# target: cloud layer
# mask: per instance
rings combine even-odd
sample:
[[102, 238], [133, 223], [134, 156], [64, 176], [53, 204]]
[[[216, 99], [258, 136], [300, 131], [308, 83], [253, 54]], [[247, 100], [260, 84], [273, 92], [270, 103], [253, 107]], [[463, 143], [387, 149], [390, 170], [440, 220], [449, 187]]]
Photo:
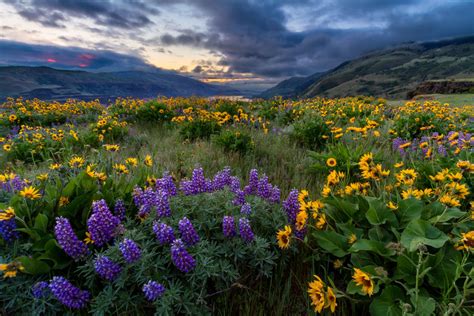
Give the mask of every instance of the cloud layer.
[[[205, 0], [115, 0], [105, 1], [83, 0], [15, 0], [14, 8], [19, 16], [49, 28], [64, 29], [71, 18], [82, 18], [94, 32], [125, 32], [140, 45], [147, 47], [154, 44], [156, 52], [167, 52], [174, 47], [206, 50], [209, 58], [198, 59], [189, 71], [196, 76], [207, 76], [237, 77], [247, 74], [267, 78], [279, 78], [297, 75], [307, 75], [332, 68], [342, 62], [372, 50], [407, 41], [426, 41], [458, 36], [474, 35], [474, 1], [454, 0], [450, 1], [434, 0], [393, 0], [389, 1], [371, 0], [296, 0], [288, 1], [266, 0], [227, 0], [223, 1]], [[14, 62], [14, 57], [29, 58], [27, 63], [38, 64], [48, 55], [66, 65], [88, 64], [85, 68], [95, 69], [112, 65], [128, 67], [147, 65], [139, 57], [126, 56], [110, 52], [97, 52], [73, 48], [69, 49], [50, 46], [23, 46], [19, 43], [10, 41], [0, 44], [0, 63]], [[184, 20], [173, 21], [172, 29], [157, 26], [157, 19], [163, 18], [172, 6], [180, 6], [198, 16], [203, 26], [201, 29], [189, 28]], [[94, 59], [87, 59], [86, 54], [95, 55]], [[56, 55], [52, 54], [56, 48]]]

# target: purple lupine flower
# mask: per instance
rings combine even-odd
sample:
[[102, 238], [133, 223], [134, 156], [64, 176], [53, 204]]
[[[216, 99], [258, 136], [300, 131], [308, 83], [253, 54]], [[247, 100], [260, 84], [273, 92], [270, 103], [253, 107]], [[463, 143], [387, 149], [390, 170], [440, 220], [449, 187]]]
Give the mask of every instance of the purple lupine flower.
[[8, 192], [9, 193], [14, 193], [20, 191], [26, 187], [28, 185], [26, 181], [21, 179], [17, 174], [13, 178], [9, 178], [8, 180], [4, 182], [0, 182], [0, 188], [4, 191]]
[[213, 191], [222, 190], [226, 186], [230, 185], [231, 183], [231, 168], [227, 167], [217, 173], [214, 178], [212, 182], [212, 187]]
[[135, 205], [138, 207], [139, 211], [138, 216], [141, 218], [145, 218], [150, 212], [153, 206], [155, 206], [156, 200], [156, 192], [151, 188], [146, 188], [144, 191], [140, 188], [136, 187], [133, 192]]
[[244, 189], [245, 194], [248, 195], [254, 194], [257, 190], [258, 187], [259, 177], [258, 171], [256, 169], [252, 169], [249, 174], [249, 182], [247, 186]]
[[405, 156], [406, 154], [405, 150], [402, 148], [399, 147], [409, 141], [407, 141], [399, 137], [396, 137], [392, 142], [392, 148], [394, 151], [398, 151], [402, 156]]
[[181, 189], [184, 193], [186, 195], [193, 195], [205, 192], [207, 192], [207, 186], [206, 182], [207, 182], [204, 176], [204, 172], [202, 168], [194, 168], [191, 180], [181, 182]]
[[225, 237], [232, 237], [236, 235], [235, 228], [234, 216], [224, 216], [223, 219], [222, 230], [223, 228], [223, 233]]
[[251, 209], [251, 205], [248, 203], [246, 203], [241, 206], [241, 208], [240, 213], [245, 216], [249, 216], [250, 215], [252, 211]]
[[126, 238], [125, 237], [124, 241], [119, 244], [119, 248], [125, 261], [130, 264], [131, 263], [135, 262], [140, 259], [141, 255], [141, 251], [139, 247], [133, 240]]
[[182, 240], [189, 246], [196, 244], [200, 240], [199, 236], [196, 231], [191, 222], [187, 217], [183, 217], [179, 222], [178, 226], [181, 234]]
[[98, 255], [95, 260], [94, 263], [94, 267], [96, 272], [103, 278], [109, 281], [111, 281], [115, 280], [122, 270], [122, 269], [119, 264], [113, 261], [109, 258], [106, 256], [102, 255]]
[[240, 190], [240, 186], [241, 186], [239, 177], [233, 176], [231, 177], [230, 178], [230, 182], [229, 186], [231, 191], [235, 193], [238, 190]]
[[177, 239], [172, 243], [171, 250], [171, 257], [174, 264], [181, 272], [187, 273], [193, 270], [196, 266], [196, 262], [194, 258], [187, 252], [181, 239]]
[[270, 197], [271, 193], [272, 186], [270, 185], [268, 181], [268, 177], [265, 175], [263, 175], [261, 179], [258, 181], [257, 188], [257, 195], [261, 197], [262, 198], [267, 199]]
[[90, 298], [90, 293], [85, 290], [81, 290], [70, 283], [66, 278], [60, 276], [56, 276], [49, 282], [49, 287], [53, 295], [64, 305], [69, 308], [75, 309], [79, 309], [85, 307]]
[[167, 217], [171, 216], [171, 210], [169, 202], [169, 200], [167, 192], [163, 190], [160, 190], [156, 192], [155, 199], [154, 204], [155, 202], [156, 213], [157, 217]]
[[300, 239], [303, 240], [305, 236], [307, 231], [307, 227], [303, 227], [301, 230], [297, 230], [296, 228], [293, 229], [295, 236]]
[[87, 222], [88, 231], [94, 244], [100, 247], [104, 245], [115, 237], [116, 234], [119, 229], [120, 219], [112, 214], [109, 209], [104, 199], [98, 201], [94, 201], [92, 205], [92, 214], [89, 218]]
[[55, 236], [60, 246], [67, 255], [71, 257], [76, 261], [84, 258], [89, 254], [89, 250], [84, 242], [78, 239], [74, 231], [71, 226], [69, 220], [63, 217], [56, 217]]
[[176, 185], [175, 184], [172, 177], [169, 173], [165, 172], [162, 178], [157, 180], [156, 185], [156, 189], [159, 190], [163, 190], [170, 196], [175, 196], [177, 193]]
[[145, 296], [148, 301], [155, 301], [157, 298], [162, 297], [165, 291], [165, 287], [161, 284], [155, 281], [150, 280], [145, 284], [143, 286], [142, 291], [144, 292]]
[[438, 153], [442, 156], [446, 156], [447, 155], [447, 151], [445, 146], [443, 145], [439, 145], [438, 149]]
[[270, 193], [269, 201], [272, 203], [279, 203], [280, 201], [280, 190], [277, 186], [273, 186], [271, 190], [271, 195]]
[[286, 212], [288, 219], [289, 223], [294, 224], [296, 220], [297, 213], [299, 212], [300, 208], [299, 202], [298, 199], [298, 190], [294, 189], [290, 191], [290, 192], [287, 199], [283, 202], [283, 206]]
[[33, 297], [37, 299], [42, 298], [46, 293], [49, 287], [49, 286], [48, 282], [42, 281], [36, 283], [31, 287]]
[[114, 209], [114, 215], [120, 219], [122, 221], [125, 219], [126, 211], [125, 205], [123, 200], [122, 199], [118, 199], [115, 204]]
[[164, 223], [159, 222], [155, 222], [153, 225], [153, 230], [155, 234], [157, 239], [161, 245], [163, 245], [171, 243], [175, 238], [173, 228]]
[[244, 191], [239, 189], [239, 190], [236, 191], [235, 194], [234, 198], [232, 202], [235, 205], [243, 205], [245, 202], [245, 193]]
[[16, 231], [17, 227], [16, 221], [15, 219], [15, 215], [11, 213], [7, 213], [6, 211], [2, 210], [0, 210], [0, 215], [5, 214], [1, 217], [6, 219], [0, 219], [0, 236], [8, 243], [12, 242], [14, 240], [19, 238], [20, 236], [18, 232]]
[[239, 221], [239, 229], [241, 238], [247, 243], [253, 241], [254, 237], [254, 234], [251, 228], [249, 220], [246, 218], [240, 218]]

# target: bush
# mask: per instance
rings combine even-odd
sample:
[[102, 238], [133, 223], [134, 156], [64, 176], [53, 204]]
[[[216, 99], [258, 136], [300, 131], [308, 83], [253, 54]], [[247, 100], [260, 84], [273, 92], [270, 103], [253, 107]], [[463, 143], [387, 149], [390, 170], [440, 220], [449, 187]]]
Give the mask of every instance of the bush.
[[184, 139], [192, 141], [199, 139], [209, 139], [213, 134], [217, 134], [221, 131], [221, 126], [216, 121], [210, 120], [198, 120], [194, 121], [188, 121], [181, 123], [180, 134]]
[[172, 119], [173, 115], [172, 111], [167, 108], [166, 104], [154, 100], [145, 103], [138, 108], [136, 114], [136, 119], [139, 121], [155, 123], [169, 122]]
[[310, 116], [296, 122], [293, 126], [293, 130], [290, 134], [290, 138], [301, 146], [311, 149], [318, 149], [323, 147], [327, 142], [331, 133], [329, 128], [321, 117], [314, 116]]
[[252, 149], [254, 145], [251, 137], [249, 133], [239, 131], [227, 130], [218, 135], [214, 138], [214, 142], [228, 152], [234, 151], [239, 153], [243, 155]]

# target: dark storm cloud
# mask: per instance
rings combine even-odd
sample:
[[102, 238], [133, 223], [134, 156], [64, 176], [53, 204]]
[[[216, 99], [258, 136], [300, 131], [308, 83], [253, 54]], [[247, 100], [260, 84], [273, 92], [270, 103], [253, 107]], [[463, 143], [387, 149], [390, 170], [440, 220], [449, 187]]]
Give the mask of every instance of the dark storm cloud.
[[79, 69], [93, 71], [141, 70], [154, 68], [141, 59], [133, 56], [124, 55], [105, 50], [91, 50], [74, 47], [64, 47], [40, 45], [36, 45], [4, 40], [0, 40], [0, 64], [9, 65], [34, 66], [42, 66], [47, 65], [54, 68], [69, 69]]
[[10, 2], [14, 2], [15, 8], [20, 15], [29, 20], [38, 22], [45, 26], [54, 27], [63, 27], [69, 17], [85, 17], [93, 19], [98, 24], [112, 27], [125, 28], [139, 28], [153, 23], [147, 15], [158, 14], [158, 10], [154, 7], [147, 6], [146, 1], [125, 1], [69, 0], [15, 0]]
[[[263, 76], [274, 77], [296, 75], [306, 75], [331, 68], [346, 60], [351, 59], [371, 50], [406, 41], [421, 41], [474, 34], [474, 1], [450, 1], [438, 6], [430, 6], [430, 3], [419, 0], [405, 0], [383, 1], [376, 0], [300, 1], [244, 1], [230, 0], [226, 1], [194, 0], [185, 1], [203, 11], [208, 20], [209, 33], [205, 34], [189, 30], [177, 35], [165, 34], [160, 37], [164, 45], [184, 45], [208, 48], [223, 55], [220, 65], [228, 65], [233, 72], [248, 72]], [[285, 11], [302, 10], [309, 21], [321, 21], [321, 25], [316, 25], [303, 31], [293, 31], [288, 28]], [[371, 21], [372, 19], [380, 21], [380, 26], [350, 26], [356, 19]], [[332, 27], [330, 23], [347, 23], [347, 27]], [[416, 9], [420, 4], [424, 5], [423, 10]], [[323, 24], [330, 25], [321, 28]]]
[[[295, 0], [289, 1], [267, 0], [106, 0], [12, 0], [18, 13], [27, 19], [52, 27], [63, 27], [71, 17], [84, 17], [92, 19], [96, 25], [87, 26], [89, 30], [113, 38], [117, 28], [123, 28], [130, 40], [138, 41], [143, 46], [168, 51], [170, 46], [187, 46], [207, 49], [211, 55], [220, 59], [216, 65], [229, 67], [227, 74], [249, 73], [265, 77], [284, 77], [296, 75], [307, 75], [332, 68], [344, 61], [357, 57], [369, 51], [408, 41], [426, 41], [474, 34], [474, 1], [454, 0], [447, 1], [423, 0]], [[165, 32], [159, 29], [151, 40], [149, 30], [141, 32], [145, 26], [152, 26], [156, 15], [165, 16], [170, 5], [183, 4], [206, 24], [206, 31], [195, 29], [181, 29]], [[202, 64], [200, 75], [209, 71]], [[178, 28], [187, 26], [175, 21]]]

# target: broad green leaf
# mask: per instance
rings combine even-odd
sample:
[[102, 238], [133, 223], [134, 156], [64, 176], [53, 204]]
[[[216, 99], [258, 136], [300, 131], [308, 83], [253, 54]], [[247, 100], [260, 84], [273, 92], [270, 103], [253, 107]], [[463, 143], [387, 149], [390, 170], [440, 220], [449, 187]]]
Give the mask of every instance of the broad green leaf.
[[419, 219], [413, 221], [409, 223], [403, 232], [401, 238], [401, 244], [411, 252], [417, 250], [420, 245], [427, 245], [435, 248], [439, 248], [443, 246], [449, 238], [444, 233], [427, 222], [423, 220]]
[[342, 257], [348, 254], [347, 251], [348, 246], [346, 237], [335, 232], [331, 231], [315, 231], [314, 236], [317, 241], [319, 246], [333, 255], [338, 257]]
[[35, 228], [40, 231], [45, 232], [47, 232], [48, 218], [46, 215], [39, 213], [35, 219], [34, 228]]
[[367, 198], [369, 204], [369, 208], [365, 215], [370, 224], [374, 225], [378, 225], [385, 224], [387, 221], [395, 225], [397, 222], [396, 218], [393, 212], [381, 201], [377, 199], [371, 198]]
[[425, 204], [421, 201], [414, 198], [408, 198], [410, 199], [403, 200], [399, 202], [397, 213], [400, 217], [400, 221], [402, 224], [406, 224], [414, 220], [420, 219], [423, 209], [423, 205]]
[[400, 300], [403, 301], [404, 299], [404, 294], [402, 290], [398, 287], [392, 285], [388, 285], [382, 292], [380, 296], [375, 298], [372, 302], [370, 306], [370, 314], [374, 316], [395, 316], [402, 315], [402, 310], [400, 307]]
[[23, 271], [26, 273], [35, 275], [49, 273], [50, 269], [49, 265], [42, 261], [37, 259], [24, 256], [20, 257], [16, 259], [21, 262], [25, 270]]
[[396, 252], [392, 249], [388, 249], [384, 243], [378, 241], [363, 239], [356, 241], [349, 250], [349, 252], [353, 252], [366, 251], [374, 252], [382, 256], [386, 257], [393, 256]]

